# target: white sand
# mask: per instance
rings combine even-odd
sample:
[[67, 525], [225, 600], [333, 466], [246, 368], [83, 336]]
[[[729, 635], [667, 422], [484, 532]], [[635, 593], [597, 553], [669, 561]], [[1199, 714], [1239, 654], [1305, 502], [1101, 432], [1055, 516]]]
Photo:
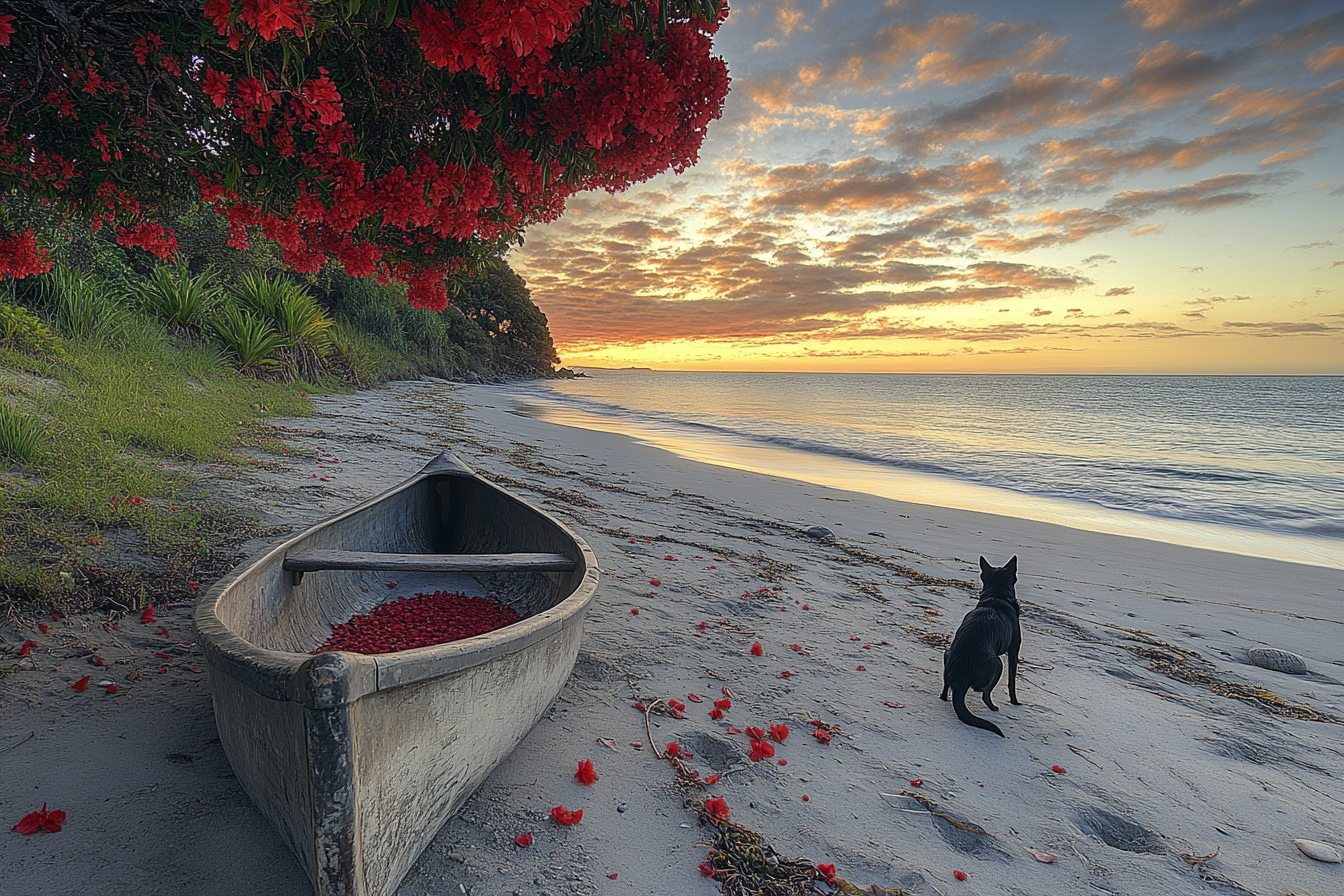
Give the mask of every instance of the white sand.
[[[1029, 894], [1344, 893], [1344, 866], [1313, 863], [1291, 844], [1299, 836], [1344, 848], [1344, 726], [1289, 718], [1148, 669], [1154, 660], [1133, 652], [1159, 641], [1199, 653], [1217, 680], [1263, 688], [1332, 717], [1344, 715], [1344, 573], [1191, 549], [1001, 517], [915, 505], [695, 463], [619, 436], [552, 425], [513, 413], [510, 389], [415, 383], [319, 401], [319, 417], [287, 424], [322, 435], [284, 434], [293, 449], [319, 448], [342, 463], [295, 456], [282, 468], [213, 483], [276, 522], [304, 526], [402, 480], [444, 447], [571, 525], [593, 546], [604, 574], [574, 676], [548, 715], [439, 836], [402, 885], [399, 894], [510, 893], [714, 894], [718, 887], [697, 872], [710, 834], [682, 804], [695, 793], [675, 785], [670, 767], [651, 756], [636, 699], [676, 698], [687, 705], [685, 720], [654, 716], [658, 744], [679, 741], [731, 808], [731, 819], [763, 835], [782, 856], [834, 864], [848, 882], [929, 893]], [[169, 640], [129, 616], [117, 632], [90, 618], [1, 632], [7, 645], [32, 637], [43, 645], [0, 685], [0, 820], [5, 828], [45, 802], [70, 814], [61, 834], [0, 834], [0, 894], [297, 894], [308, 890], [304, 873], [243, 795], [218, 745], [198, 652], [174, 645], [170, 672], [157, 674], [165, 644], [191, 641], [189, 605], [158, 612]], [[997, 688], [998, 714], [969, 704], [1004, 729], [1007, 740], [963, 725], [940, 700], [942, 651], [919, 635], [953, 632], [975, 592], [910, 576], [975, 582], [980, 553], [996, 564], [1019, 555], [1025, 633], [1018, 708]], [[726, 729], [787, 723], [793, 733], [771, 762], [748, 762], [746, 737]], [[1247, 647], [1281, 646], [1305, 656], [1311, 675], [1287, 676], [1248, 665]], [[106, 671], [122, 692], [74, 694], [68, 682]], [[983, 827], [992, 837], [967, 832], [928, 812], [902, 791], [920, 793], [949, 817]], [[554, 805], [585, 809], [580, 825], [559, 829], [547, 816]], [[828, 747], [809, 737], [809, 718], [842, 727]], [[601, 778], [590, 788], [572, 779], [578, 760], [592, 759]], [[736, 696], [723, 723], [706, 714], [725, 686]], [[98, 671], [73, 654], [90, 647], [113, 665]], [[810, 525], [831, 527], [838, 539], [820, 543], [801, 534]], [[1031, 851], [1057, 853], [1055, 864], [1038, 864]], [[527, 850], [513, 845], [520, 832], [536, 837]], [[1180, 855], [1217, 857], [1192, 867]]]

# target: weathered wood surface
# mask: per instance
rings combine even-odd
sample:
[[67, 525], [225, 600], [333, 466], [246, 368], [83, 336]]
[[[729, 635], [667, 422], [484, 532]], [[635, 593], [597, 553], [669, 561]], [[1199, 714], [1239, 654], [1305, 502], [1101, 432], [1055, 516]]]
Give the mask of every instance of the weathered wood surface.
[[[196, 625], [208, 668], [221, 743], [245, 790], [294, 851], [312, 879], [314, 896], [389, 896], [442, 825], [527, 734], [570, 676], [582, 635], [582, 620], [597, 587], [597, 564], [590, 549], [564, 525], [443, 454], [409, 481], [268, 550], [215, 584], [197, 609]], [[375, 657], [339, 652], [310, 656], [336, 625], [397, 595], [439, 589], [491, 594], [520, 611], [520, 622], [473, 638]], [[345, 563], [294, 569], [293, 564], [322, 559]], [[295, 579], [318, 568], [327, 571], [296, 587]], [[398, 590], [388, 591], [387, 571], [396, 571]]]
[[292, 572], [311, 572], [325, 570], [371, 570], [415, 572], [568, 572], [575, 568], [574, 560], [562, 554], [531, 552], [488, 554], [416, 554], [335, 550], [304, 550], [291, 555], [283, 560], [283, 569]]

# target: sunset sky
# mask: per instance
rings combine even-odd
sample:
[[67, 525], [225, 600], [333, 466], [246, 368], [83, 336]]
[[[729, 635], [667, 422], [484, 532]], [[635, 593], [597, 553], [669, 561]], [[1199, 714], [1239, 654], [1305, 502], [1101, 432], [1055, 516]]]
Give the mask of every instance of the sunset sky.
[[712, 124], [697, 168], [635, 186], [623, 194], [578, 196], [560, 222], [532, 229], [511, 260], [547, 316], [565, 364], [733, 370], [1344, 373], [1344, 12], [1338, 3], [1289, 0], [1130, 0], [1126, 2], [870, 2], [866, 0], [775, 0], [736, 4], [715, 45], [729, 64], [732, 88], [722, 120]]

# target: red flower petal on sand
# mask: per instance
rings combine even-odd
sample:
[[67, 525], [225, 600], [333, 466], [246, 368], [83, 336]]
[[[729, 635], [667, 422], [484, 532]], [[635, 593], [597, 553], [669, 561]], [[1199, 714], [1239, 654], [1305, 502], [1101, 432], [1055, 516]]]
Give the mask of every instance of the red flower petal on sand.
[[140, 617], [140, 622], [143, 624], [149, 624], [155, 622], [154, 609], [153, 605], [147, 605], [142, 611]]
[[865, 671], [866, 667], [862, 665], [860, 665], [856, 667], [856, 671]]
[[705, 801], [704, 806], [706, 813], [712, 817], [718, 819], [726, 819], [729, 814], [729, 808], [725, 800], [721, 798], [715, 798], [710, 800]]
[[830, 731], [822, 728], [815, 728], [812, 732], [812, 736], [818, 741], [823, 744], [829, 744], [832, 740], [832, 735]]
[[167, 665], [160, 665], [158, 672], [161, 674], [167, 673], [170, 667]]
[[669, 699], [667, 702], [670, 708], [678, 712], [684, 712], [686, 705], [674, 699]]
[[169, 631], [165, 628], [160, 628], [156, 630], [158, 634], [165, 637], [169, 637], [170, 635]]
[[618, 877], [618, 873], [611, 873], [607, 875], [608, 879], [616, 880]]
[[637, 608], [631, 608], [631, 614], [636, 616], [639, 615], [639, 608], [635, 607]]
[[770, 727], [769, 732], [770, 738], [779, 743], [784, 743], [790, 734], [790, 730], [786, 724], [775, 724]]
[[688, 693], [688, 699], [694, 703], [698, 703], [702, 702], [702, 698], [694, 693]]
[[758, 727], [750, 726], [745, 729], [745, 732], [751, 740], [763, 740], [766, 735], [765, 731]]
[[590, 786], [595, 783], [598, 777], [594, 770], [592, 760], [584, 760], [579, 762], [575, 777], [579, 782], [585, 785]]
[[666, 560], [664, 561], [675, 561], [676, 559], [674, 556], [670, 555], [666, 555], [664, 559]]
[[562, 806], [556, 806], [551, 811], [551, 816], [558, 824], [565, 825], [573, 825], [578, 823], [582, 820], [583, 810], [579, 809], [571, 811], [566, 809]]
[[716, 784], [720, 776], [719, 772], [711, 775], [704, 779], [704, 783], [708, 785]]
[[527, 833], [518, 835], [514, 838], [519, 847], [527, 848], [533, 843], [533, 835]]
[[707, 877], [713, 878], [715, 875], [715, 870], [709, 862], [701, 862], [698, 868], [701, 874]]
[[763, 650], [761, 644], [755, 641], [750, 649], [750, 653], [754, 656], [763, 656]]
[[62, 617], [58, 614], [54, 612], [49, 615], [53, 621], [59, 621]]
[[38, 642], [31, 640], [25, 640], [22, 645], [19, 654], [21, 656], [28, 656], [32, 647], [39, 646]]
[[45, 633], [49, 631], [49, 626], [44, 623], [39, 623], [38, 626], [40, 631]]
[[60, 809], [48, 813], [45, 802], [41, 810], [29, 813], [14, 825], [14, 829], [27, 836], [41, 830], [52, 832], [59, 832], [66, 819], [66, 813]]
[[655, 579], [650, 579], [650, 584], [656, 587], [662, 585], [659, 579], [653, 578]]
[[701, 629], [707, 629], [709, 623], [702, 621], [698, 623], [697, 627]]
[[960, 870], [954, 870], [953, 874], [956, 879], [960, 881], [964, 881], [968, 878], [965, 872]]
[[172, 657], [168, 653], [162, 652], [156, 652], [155, 655], [156, 657], [164, 659], [171, 659]]
[[112, 695], [117, 693], [117, 688], [115, 684], [110, 684], [105, 686], [105, 690], [108, 695]]
[[727, 698], [716, 700], [714, 704], [715, 708], [724, 711], [731, 709], [732, 701]]
[[396, 582], [390, 582], [386, 584], [389, 589], [393, 589], [396, 588], [397, 584]]
[[87, 675], [71, 685], [71, 689], [81, 693], [85, 691], [90, 681], [91, 677]]
[[836, 874], [836, 867], [832, 864], [818, 864], [816, 867], [819, 874], [820, 874], [828, 881], [834, 881]]
[[752, 740], [750, 758], [752, 762], [757, 762], [767, 758], [772, 758], [775, 752], [773, 746], [766, 741]]
[[710, 710], [708, 714], [712, 719], [716, 720], [720, 720], [724, 718], [724, 713], [719, 709], [715, 708]]
[[801, 796], [802, 801], [806, 802], [810, 799], [808, 795], [805, 794]]
[[665, 751], [667, 756], [674, 758], [678, 757], [680, 754], [680, 747], [678, 743], [673, 742], [668, 744]]
[[924, 782], [923, 782], [922, 778], [909, 779], [910, 785], [916, 787], [922, 787]]
[[890, 707], [899, 708], [903, 708], [905, 704], [898, 702], [888, 700], [884, 701], [884, 705]]
[[1066, 770], [1062, 767], [1058, 765], [1052, 765], [1051, 770], [1059, 774], [1066, 774]]
[[641, 702], [636, 701], [633, 705], [635, 709], [642, 711], [645, 711], [645, 705]]
[[95, 655], [91, 657], [90, 661], [93, 665], [101, 667], [106, 666], [106, 662], [98, 655]]
[[782, 678], [787, 678], [791, 677], [793, 673], [788, 670], [782, 670], [780, 674]]
[[1049, 864], [1054, 862], [1057, 857], [1055, 854], [1039, 852], [1033, 852], [1033, 855], [1038, 862]]
[[727, 733], [732, 734], [742, 733], [741, 729], [734, 727], [730, 727]]

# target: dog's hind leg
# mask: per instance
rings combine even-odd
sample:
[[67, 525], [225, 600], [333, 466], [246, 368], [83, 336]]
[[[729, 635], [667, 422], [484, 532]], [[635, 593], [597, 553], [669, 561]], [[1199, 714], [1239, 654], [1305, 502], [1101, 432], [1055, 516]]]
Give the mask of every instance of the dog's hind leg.
[[947, 674], [948, 656], [949, 651], [945, 650], [944, 655], [945, 670], [944, 671], [944, 684], [940, 699], [946, 702], [949, 698], [949, 691], [951, 684]]
[[997, 656], [992, 658], [994, 671], [992, 677], [987, 686], [982, 689], [982, 697], [985, 704], [992, 711], [999, 711], [999, 707], [994, 704], [991, 698], [991, 692], [1002, 676], [1003, 670], [1003, 665], [1001, 660]]
[[1017, 698], [1016, 691], [1016, 678], [1018, 666], [1018, 662], [1019, 648], [1016, 646], [1008, 652], [1008, 690], [1011, 704], [1016, 705], [1022, 705]]

